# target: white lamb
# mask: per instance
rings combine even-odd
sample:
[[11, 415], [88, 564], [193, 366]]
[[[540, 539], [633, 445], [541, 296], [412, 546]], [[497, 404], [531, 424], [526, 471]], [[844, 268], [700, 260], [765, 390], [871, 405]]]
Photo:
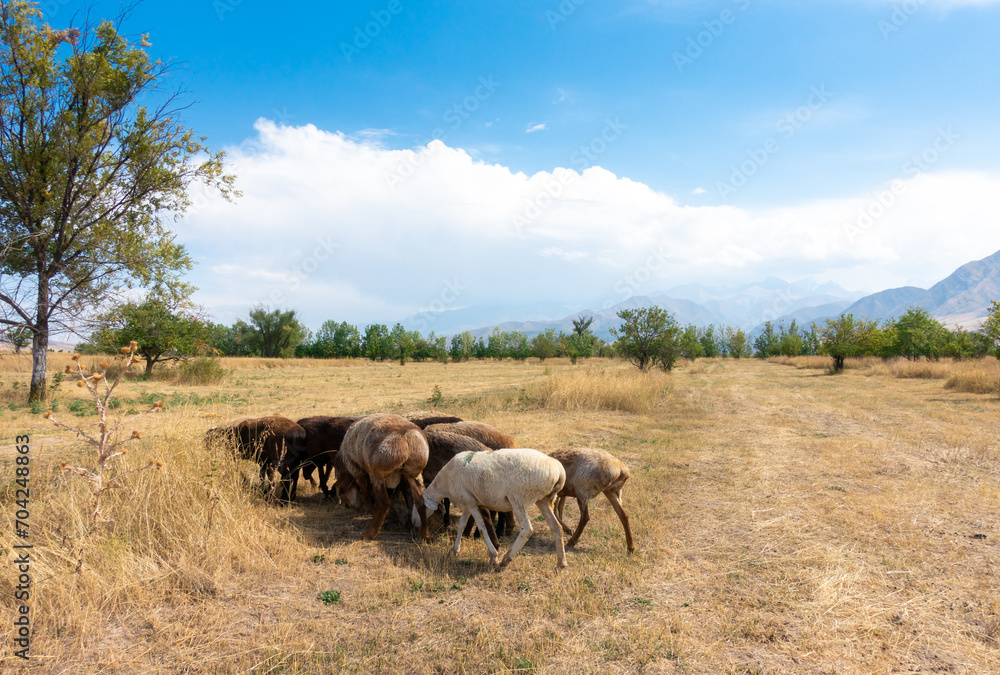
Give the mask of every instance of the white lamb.
[[[552, 508], [553, 500], [565, 484], [566, 474], [561, 462], [534, 449], [503, 449], [490, 452], [462, 452], [453, 457], [440, 471], [423, 493], [424, 503], [429, 512], [435, 510], [444, 498], [463, 510], [452, 554], [458, 555], [463, 531], [470, 516], [474, 519], [481, 532], [488, 532], [479, 507], [499, 511], [512, 511], [520, 525], [519, 535], [500, 563], [503, 568], [516, 556], [533, 532], [527, 509], [532, 502], [539, 508], [554, 536], [559, 567], [566, 567], [562, 530]], [[483, 540], [489, 551], [491, 562], [497, 563], [498, 551], [488, 536], [484, 536]]]

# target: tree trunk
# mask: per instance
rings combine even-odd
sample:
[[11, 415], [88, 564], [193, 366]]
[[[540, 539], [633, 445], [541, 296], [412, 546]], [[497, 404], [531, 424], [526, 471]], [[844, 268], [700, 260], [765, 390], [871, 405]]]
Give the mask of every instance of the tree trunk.
[[153, 357], [146, 356], [145, 376], [150, 376], [152, 372], [153, 367], [156, 361]]
[[29, 395], [29, 401], [44, 401], [46, 397], [47, 379], [46, 375], [47, 365], [47, 354], [49, 335], [47, 320], [40, 320], [33, 334], [32, 351], [33, 364]]

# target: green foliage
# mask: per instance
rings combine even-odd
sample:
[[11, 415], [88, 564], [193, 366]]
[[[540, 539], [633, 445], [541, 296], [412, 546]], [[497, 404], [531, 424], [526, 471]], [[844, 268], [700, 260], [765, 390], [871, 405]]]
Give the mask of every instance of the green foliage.
[[32, 339], [32, 332], [26, 326], [20, 325], [9, 328], [4, 332], [4, 336], [14, 349], [15, 355], [19, 355], [24, 347], [31, 343]]
[[553, 357], [557, 355], [559, 351], [560, 345], [554, 329], [549, 328], [532, 338], [530, 345], [532, 355], [543, 361], [547, 358]]
[[726, 326], [723, 339], [723, 345], [726, 356], [737, 359], [746, 357], [750, 355], [749, 342], [746, 333], [741, 329], [730, 326]]
[[827, 319], [824, 326], [817, 330], [820, 344], [818, 353], [830, 356], [834, 359], [833, 371], [838, 373], [843, 371], [845, 358], [878, 355], [885, 349], [887, 333], [878, 329], [877, 321], [864, 319], [855, 320], [852, 314], [846, 314], [833, 319]]
[[681, 355], [685, 358], [693, 361], [698, 358], [704, 356], [704, 349], [699, 330], [695, 325], [688, 325], [683, 331], [680, 337], [680, 343]]
[[173, 289], [185, 287], [179, 277], [193, 264], [184, 248], [176, 244], [167, 224], [190, 205], [189, 186], [197, 181], [216, 187], [228, 198], [234, 196], [233, 177], [223, 174], [223, 153], [212, 153], [198, 136], [177, 122], [184, 105], [178, 96], [152, 96], [171, 67], [148, 56], [145, 36], [134, 41], [118, 33], [117, 22], [107, 21], [73, 30], [54, 31], [44, 23], [39, 7], [26, 1], [0, 4], [0, 241], [4, 242], [0, 270], [0, 301], [8, 306], [0, 325], [27, 327], [34, 335], [31, 399], [45, 397], [45, 369], [50, 323], [71, 320], [104, 303], [109, 296], [123, 288], [158, 285]]
[[392, 342], [388, 328], [383, 324], [373, 324], [366, 326], [361, 346], [363, 356], [374, 361], [381, 361], [391, 357], [393, 350]]
[[698, 338], [701, 344], [702, 351], [702, 355], [707, 358], [713, 358], [719, 356], [721, 352], [714, 325], [709, 325], [699, 331]]
[[443, 395], [439, 385], [434, 385], [431, 397], [430, 396], [429, 401], [432, 405], [436, 406], [440, 405], [443, 401]]
[[452, 337], [451, 342], [450, 357], [455, 361], [466, 361], [476, 355], [476, 343], [470, 331], [466, 331], [461, 334], [457, 334]]
[[981, 328], [981, 332], [985, 337], [986, 342], [989, 346], [989, 350], [996, 358], [1000, 359], [1000, 302], [996, 301], [992, 301], [988, 315]]
[[157, 363], [182, 360], [208, 350], [213, 334], [211, 325], [199, 319], [182, 306], [176, 306], [168, 297], [151, 295], [140, 303], [133, 302], [120, 305], [101, 315], [99, 327], [91, 336], [89, 343], [99, 351], [106, 353], [117, 353], [120, 348], [134, 341], [138, 344], [137, 353], [146, 360], [145, 373], [149, 374]]
[[780, 354], [780, 339], [778, 335], [775, 331], [771, 321], [766, 321], [763, 329], [759, 335], [754, 339], [754, 355], [758, 358], [766, 358]]
[[949, 331], [938, 321], [932, 318], [927, 311], [919, 307], [911, 307], [901, 316], [893, 322], [891, 327], [892, 331], [889, 349], [890, 355], [905, 357], [910, 360], [921, 357], [935, 359], [940, 358], [949, 340]]
[[615, 347], [619, 354], [637, 366], [642, 371], [654, 365], [658, 365], [665, 370], [671, 370], [680, 352], [680, 329], [673, 316], [664, 309], [655, 306], [646, 308], [628, 309], [619, 311], [617, 316], [624, 321], [618, 328], [612, 328], [611, 333], [616, 339]]
[[339, 603], [341, 595], [340, 590], [328, 590], [319, 594], [317, 597], [323, 604], [328, 606]]
[[523, 360], [531, 355], [531, 348], [526, 335], [519, 331], [503, 331], [497, 326], [490, 335], [485, 350], [486, 356], [499, 360], [510, 358], [517, 360]]
[[784, 356], [793, 357], [808, 353], [809, 347], [806, 340], [798, 326], [797, 321], [793, 319], [787, 331], [784, 329], [784, 325], [780, 326], [779, 347], [779, 353]]
[[362, 342], [361, 335], [356, 327], [345, 322], [325, 321], [315, 335], [312, 341], [306, 344], [300, 344], [296, 349], [296, 356], [316, 358], [356, 358], [362, 356]]
[[198, 385], [213, 384], [220, 382], [228, 375], [228, 371], [223, 367], [219, 359], [214, 357], [203, 357], [189, 360], [181, 363], [177, 370], [177, 382], [181, 384], [194, 384]]
[[295, 310], [282, 311], [278, 309], [268, 311], [264, 305], [257, 305], [250, 312], [250, 330], [247, 336], [248, 346], [252, 352], [264, 357], [289, 357], [294, 355], [295, 348], [308, 337], [308, 330], [297, 321]]

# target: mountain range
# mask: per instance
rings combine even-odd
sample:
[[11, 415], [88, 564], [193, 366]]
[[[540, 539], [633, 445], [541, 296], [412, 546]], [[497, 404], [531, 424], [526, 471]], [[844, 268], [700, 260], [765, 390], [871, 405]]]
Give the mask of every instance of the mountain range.
[[401, 321], [407, 329], [450, 336], [468, 330], [476, 337], [490, 334], [496, 327], [506, 331], [517, 330], [532, 336], [550, 328], [569, 333], [572, 329], [572, 321], [581, 316], [593, 316], [591, 330], [606, 341], [612, 339], [610, 329], [620, 324], [617, 313], [624, 309], [659, 306], [671, 312], [681, 325], [733, 325], [753, 333], [759, 331], [765, 321], [788, 325], [794, 320], [803, 326], [847, 313], [871, 319], [888, 320], [899, 316], [912, 306], [920, 306], [947, 326], [976, 330], [987, 314], [992, 300], [1000, 299], [1000, 255], [999, 251], [983, 259], [967, 263], [929, 289], [907, 286], [880, 291], [869, 295], [846, 290], [832, 282], [819, 283], [809, 278], [791, 282], [772, 277], [759, 282], [732, 287], [712, 287], [692, 283], [641, 296], [633, 296], [615, 304], [595, 302], [590, 308], [552, 301], [541, 301], [525, 305], [477, 305], [458, 309], [415, 314]]

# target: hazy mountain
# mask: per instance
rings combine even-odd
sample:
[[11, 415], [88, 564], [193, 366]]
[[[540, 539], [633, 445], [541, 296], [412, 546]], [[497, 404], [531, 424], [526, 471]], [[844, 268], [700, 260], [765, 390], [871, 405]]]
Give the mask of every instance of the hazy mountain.
[[459, 309], [453, 309], [437, 312], [428, 310], [407, 317], [400, 322], [408, 330], [418, 330], [425, 335], [433, 331], [440, 335], [449, 335], [512, 321], [528, 322], [558, 320], [575, 311], [578, 307], [565, 303], [540, 301], [523, 305], [475, 305]]
[[581, 316], [594, 316], [591, 331], [607, 340], [611, 339], [610, 329], [619, 325], [618, 310], [657, 305], [671, 312], [681, 325], [733, 325], [757, 333], [767, 319], [788, 326], [794, 319], [801, 327], [846, 313], [881, 321], [897, 317], [913, 306], [920, 306], [949, 326], [960, 325], [968, 329], [978, 328], [988, 311], [991, 300], [1000, 299], [1000, 255], [1000, 250], [989, 257], [963, 265], [945, 279], [928, 289], [909, 286], [885, 290], [864, 297], [830, 282], [821, 284], [811, 279], [789, 282], [773, 277], [757, 282], [734, 287], [712, 287], [696, 284], [677, 286], [665, 292], [633, 297], [607, 309], [594, 310], [557, 302], [538, 302], [527, 305], [484, 305], [440, 312], [423, 312], [402, 320], [406, 328], [447, 335], [469, 330], [477, 337], [487, 335], [496, 327], [524, 332], [530, 337], [549, 328], [568, 333], [572, 331], [572, 321]]
[[804, 279], [791, 283], [771, 276], [762, 281], [729, 288], [712, 288], [697, 284], [689, 284], [669, 289], [663, 294], [672, 298], [685, 299], [698, 303], [718, 316], [723, 318], [722, 322], [747, 329], [751, 329], [767, 320], [773, 320], [777, 317], [795, 314], [798, 310], [844, 302], [846, 306], [864, 295], [859, 292], [847, 291], [835, 283], [829, 282], [821, 284], [812, 279]]
[[582, 316], [593, 316], [593, 321], [589, 329], [596, 335], [606, 340], [611, 340], [610, 328], [619, 326], [622, 320], [617, 317], [617, 311], [642, 307], [659, 306], [672, 313], [678, 322], [683, 325], [691, 323], [698, 325], [719, 324], [724, 322], [723, 318], [695, 302], [663, 296], [650, 297], [636, 296], [607, 309], [597, 310], [587, 309], [572, 313], [554, 321], [507, 321], [494, 326], [482, 327], [471, 331], [474, 337], [489, 335], [495, 327], [508, 331], [516, 330], [525, 333], [530, 337], [550, 328], [567, 333], [572, 331], [572, 321]]
[[1000, 299], [1000, 251], [986, 258], [963, 265], [950, 275], [927, 290], [911, 287], [892, 289], [871, 295], [850, 306], [846, 311], [857, 316], [886, 320], [900, 316], [911, 306], [921, 306], [937, 319], [950, 326], [960, 325], [967, 329], [977, 329], [989, 311], [990, 301]]

